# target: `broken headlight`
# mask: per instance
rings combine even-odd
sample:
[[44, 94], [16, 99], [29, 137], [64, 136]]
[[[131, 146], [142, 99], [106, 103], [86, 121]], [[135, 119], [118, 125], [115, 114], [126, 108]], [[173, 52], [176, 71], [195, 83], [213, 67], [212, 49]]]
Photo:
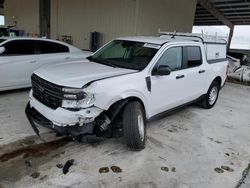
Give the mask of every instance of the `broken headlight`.
[[94, 105], [95, 98], [93, 94], [84, 92], [83, 89], [79, 89], [63, 88], [64, 95], [63, 96], [62, 106], [63, 108], [72, 109], [81, 109], [88, 108]]
[[87, 97], [85, 96], [87, 95], [82, 89], [68, 88], [63, 88], [63, 98], [67, 100], [81, 100]]

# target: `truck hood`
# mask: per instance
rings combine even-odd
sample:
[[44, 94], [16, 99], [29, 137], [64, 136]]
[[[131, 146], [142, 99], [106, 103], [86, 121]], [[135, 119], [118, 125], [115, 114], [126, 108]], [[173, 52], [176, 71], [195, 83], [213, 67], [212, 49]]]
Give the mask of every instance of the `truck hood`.
[[133, 70], [120, 68], [116, 68], [92, 62], [87, 61], [89, 60], [84, 61], [80, 60], [82, 61], [66, 62], [60, 63], [47, 66], [45, 66], [35, 71], [34, 73], [40, 77], [52, 83], [62, 86], [78, 88], [81, 88], [88, 83], [94, 81], [111, 77], [118, 76], [137, 72], [139, 71]]

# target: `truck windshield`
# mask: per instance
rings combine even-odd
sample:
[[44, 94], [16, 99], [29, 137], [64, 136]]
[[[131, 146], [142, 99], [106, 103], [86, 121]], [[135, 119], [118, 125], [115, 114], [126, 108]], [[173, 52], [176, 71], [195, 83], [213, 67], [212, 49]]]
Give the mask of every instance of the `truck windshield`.
[[120, 40], [116, 40], [114, 41], [113, 41], [89, 58], [89, 60], [94, 62], [103, 64], [114, 67], [124, 68], [138, 70], [143, 70], [149, 63], [155, 55], [157, 52], [160, 46], [154, 44], [150, 44], [141, 42], [130, 41]]

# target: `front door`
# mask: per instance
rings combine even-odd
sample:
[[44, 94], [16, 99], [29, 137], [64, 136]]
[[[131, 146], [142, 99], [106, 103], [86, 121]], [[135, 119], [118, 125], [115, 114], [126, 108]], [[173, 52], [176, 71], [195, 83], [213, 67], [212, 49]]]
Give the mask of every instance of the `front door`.
[[152, 87], [151, 94], [151, 99], [150, 101], [152, 110], [154, 115], [172, 108], [181, 104], [185, 98], [185, 93], [184, 93], [187, 88], [185, 78], [185, 70], [182, 69], [183, 63], [183, 47], [179, 46], [171, 47], [166, 50], [162, 55], [156, 64], [154, 69], [161, 65], [166, 65], [170, 67], [171, 71], [170, 75], [160, 76], [156, 75], [151, 77], [151, 83]]

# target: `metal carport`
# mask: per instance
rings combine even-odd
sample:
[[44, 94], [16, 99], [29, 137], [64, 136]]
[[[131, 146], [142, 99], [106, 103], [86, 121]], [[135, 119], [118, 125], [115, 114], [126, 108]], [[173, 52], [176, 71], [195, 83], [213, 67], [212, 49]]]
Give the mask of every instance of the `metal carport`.
[[229, 37], [229, 41], [228, 42], [230, 47], [232, 36], [233, 36], [234, 28], [235, 25], [250, 25], [250, 0], [197, 0], [197, 1], [196, 11], [194, 21], [194, 26], [202, 26], [221, 25], [225, 25], [229, 27], [230, 29]]

